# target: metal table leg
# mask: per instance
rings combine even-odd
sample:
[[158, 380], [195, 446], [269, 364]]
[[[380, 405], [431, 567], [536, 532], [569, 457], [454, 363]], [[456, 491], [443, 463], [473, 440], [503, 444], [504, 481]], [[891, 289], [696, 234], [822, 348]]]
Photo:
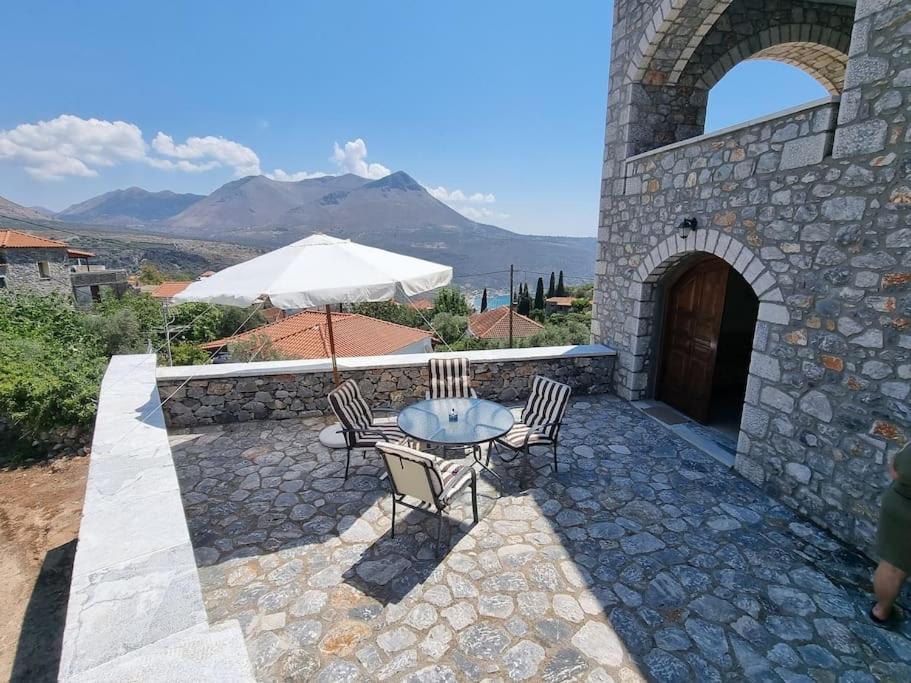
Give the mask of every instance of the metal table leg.
[[485, 464], [480, 460], [481, 449], [480, 445], [472, 445], [472, 452], [475, 462], [481, 466], [485, 470], [492, 475], [497, 478], [498, 481], [502, 481], [501, 477], [495, 472], [491, 469]]

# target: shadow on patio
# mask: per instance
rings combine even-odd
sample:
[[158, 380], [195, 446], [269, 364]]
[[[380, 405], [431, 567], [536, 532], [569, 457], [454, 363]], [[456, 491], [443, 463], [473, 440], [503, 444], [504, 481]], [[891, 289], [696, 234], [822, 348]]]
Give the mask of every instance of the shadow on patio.
[[866, 623], [870, 564], [689, 445], [665, 433], [623, 401], [607, 395], [574, 399], [562, 437], [560, 475], [546, 468], [527, 492], [515, 492], [515, 466], [497, 466], [506, 483], [497, 491], [486, 474], [479, 489], [480, 522], [472, 527], [468, 494], [463, 494], [452, 512], [452, 547], [440, 558], [433, 556], [433, 520], [414, 512], [399, 519], [395, 539], [388, 538], [392, 505], [378, 456], [354, 457], [350, 480], [342, 481], [344, 452], [329, 452], [316, 441], [322, 418], [172, 431], [171, 438], [210, 620], [240, 619], [258, 678], [456, 680], [496, 674], [512, 680], [720, 680], [735, 677], [794, 680], [821, 675], [855, 680], [911, 678], [911, 644], [906, 633], [885, 632]]

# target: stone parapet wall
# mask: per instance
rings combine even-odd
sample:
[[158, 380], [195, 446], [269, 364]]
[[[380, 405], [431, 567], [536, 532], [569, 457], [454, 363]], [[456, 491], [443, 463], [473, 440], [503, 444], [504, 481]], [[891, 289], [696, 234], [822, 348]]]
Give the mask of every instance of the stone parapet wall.
[[713, 183], [730, 181], [739, 183], [752, 177], [796, 169], [822, 162], [832, 148], [838, 109], [838, 98], [829, 98], [783, 113], [664, 147], [629, 158], [625, 163], [626, 179], [623, 195], [652, 194], [672, 189], [685, 191]]
[[63, 631], [58, 680], [67, 683], [94, 681], [234, 681], [246, 683], [254, 680], [238, 620], [209, 624], [177, 477], [155, 383], [155, 354], [114, 356], [102, 380], [84, 503]]
[[[451, 354], [417, 354], [339, 359], [341, 379], [355, 379], [368, 402], [399, 408], [424, 398], [428, 383], [427, 365], [429, 357], [466, 356], [471, 360], [472, 384], [480, 397], [503, 402], [522, 400], [529, 394], [532, 377], [540, 374], [570, 385], [576, 395], [609, 392], [614, 362], [614, 351], [602, 345], [468, 352]], [[179, 427], [268, 419], [283, 419], [330, 412], [326, 394], [334, 387], [331, 369], [327, 361], [285, 361], [192, 367], [159, 368], [158, 387], [163, 398], [167, 398], [163, 408], [168, 425]]]

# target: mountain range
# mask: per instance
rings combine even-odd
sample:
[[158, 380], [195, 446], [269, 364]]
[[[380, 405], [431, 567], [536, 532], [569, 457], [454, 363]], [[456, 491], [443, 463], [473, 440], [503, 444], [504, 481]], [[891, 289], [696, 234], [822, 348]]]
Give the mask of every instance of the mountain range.
[[[594, 238], [525, 235], [471, 220], [438, 200], [404, 171], [398, 171], [376, 181], [350, 174], [320, 177], [293, 182], [276, 181], [263, 176], [250, 176], [227, 183], [206, 196], [168, 192], [149, 192], [140, 188], [116, 190], [73, 205], [52, 216], [54, 221], [115, 227], [176, 238], [214, 240], [272, 249], [318, 231], [453, 266], [458, 283], [480, 286], [504, 286], [510, 263], [519, 271], [544, 272], [563, 269], [569, 277], [592, 278], [597, 244]], [[0, 215], [9, 214], [17, 204], [0, 204]], [[17, 207], [21, 210], [48, 221], [35, 210]], [[496, 277], [471, 275], [500, 271]]]

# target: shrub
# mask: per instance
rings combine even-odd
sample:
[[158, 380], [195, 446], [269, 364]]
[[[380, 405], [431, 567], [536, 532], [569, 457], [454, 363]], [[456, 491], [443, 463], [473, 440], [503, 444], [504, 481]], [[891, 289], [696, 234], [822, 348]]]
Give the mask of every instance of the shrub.
[[468, 324], [468, 317], [465, 315], [456, 315], [446, 312], [435, 314], [431, 321], [431, 325], [442, 341], [450, 345], [459, 340], [467, 330]]
[[[188, 343], [179, 343], [171, 346], [171, 358], [173, 365], [200, 365], [205, 364], [211, 359], [211, 354], [207, 351], [196, 344]], [[167, 363], [167, 355], [165, 351], [159, 353], [159, 363]]]
[[0, 417], [24, 434], [31, 436], [57, 426], [89, 426], [96, 412], [98, 389], [108, 359], [94, 337], [83, 325], [79, 314], [61, 297], [20, 294], [0, 296]]

